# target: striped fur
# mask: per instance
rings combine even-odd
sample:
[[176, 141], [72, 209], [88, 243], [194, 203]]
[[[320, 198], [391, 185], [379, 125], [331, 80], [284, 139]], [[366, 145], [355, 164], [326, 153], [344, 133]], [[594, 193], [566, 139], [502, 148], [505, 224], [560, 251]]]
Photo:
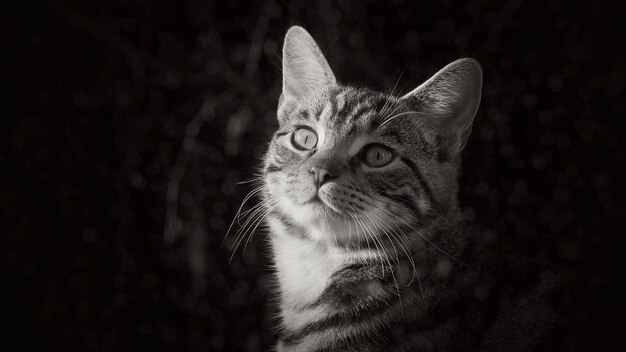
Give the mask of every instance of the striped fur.
[[[339, 84], [312, 38], [302, 28], [290, 29], [285, 40], [283, 63], [283, 91], [278, 111], [279, 128], [273, 137], [265, 158], [263, 193], [279, 290], [281, 327], [277, 351], [473, 351], [483, 343], [482, 332], [496, 317], [486, 305], [493, 282], [485, 274], [474, 247], [465, 232], [457, 201], [459, 154], [467, 139], [480, 97], [480, 68], [474, 60], [464, 59], [451, 64], [419, 88], [403, 97]], [[363, 149], [372, 143], [382, 144], [394, 151], [394, 161], [380, 168], [368, 167], [362, 160]], [[304, 125], [317, 134], [317, 145], [311, 150], [300, 150], [292, 144], [293, 132]], [[313, 166], [327, 170], [334, 178], [318, 187], [311, 173]]]

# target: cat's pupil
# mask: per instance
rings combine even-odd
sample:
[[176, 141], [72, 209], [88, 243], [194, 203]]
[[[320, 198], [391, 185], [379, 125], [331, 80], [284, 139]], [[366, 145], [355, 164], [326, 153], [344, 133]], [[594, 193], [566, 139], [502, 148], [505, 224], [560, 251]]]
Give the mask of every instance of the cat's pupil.
[[309, 129], [305, 127], [301, 127], [296, 130], [293, 134], [292, 139], [292, 143], [297, 149], [302, 150], [309, 150], [313, 148], [317, 143], [317, 137], [315, 133]]

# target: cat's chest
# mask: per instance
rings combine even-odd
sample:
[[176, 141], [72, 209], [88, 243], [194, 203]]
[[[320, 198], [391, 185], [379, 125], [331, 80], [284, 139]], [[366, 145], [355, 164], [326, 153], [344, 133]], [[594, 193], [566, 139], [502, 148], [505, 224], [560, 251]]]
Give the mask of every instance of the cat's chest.
[[304, 306], [313, 302], [319, 297], [327, 286], [332, 275], [344, 265], [345, 259], [326, 246], [315, 243], [310, 240], [297, 237], [279, 230], [275, 230], [272, 239], [277, 275], [280, 284], [282, 296], [285, 303], [292, 306]]
[[366, 251], [361, 253], [347, 252], [343, 249], [319, 243], [293, 233], [279, 222], [270, 220], [269, 224], [272, 231], [272, 245], [274, 257], [283, 303], [293, 307], [304, 307], [316, 301], [330, 284], [332, 275], [344, 267], [359, 260], [363, 260], [375, 255]]

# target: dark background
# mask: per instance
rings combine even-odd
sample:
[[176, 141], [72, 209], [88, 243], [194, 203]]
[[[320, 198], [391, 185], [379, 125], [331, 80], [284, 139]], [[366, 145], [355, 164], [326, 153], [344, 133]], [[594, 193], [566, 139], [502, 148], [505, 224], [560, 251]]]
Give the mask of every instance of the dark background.
[[619, 273], [618, 240], [625, 232], [618, 224], [625, 219], [622, 127], [624, 82], [623, 37], [618, 26], [622, 12], [598, 2], [534, 1], [471, 1], [462, 6], [452, 2], [368, 1], [305, 1], [275, 2], [178, 0], [164, 1], [69, 1], [3, 1], [4, 52], [3, 57], [0, 169], [0, 313], [2, 350], [122, 350], [263, 351], [273, 343], [270, 268], [263, 231], [256, 232], [244, 255], [239, 249], [230, 262], [232, 238], [220, 244], [243, 197], [253, 188], [257, 167], [275, 126], [275, 110], [281, 87], [280, 57], [283, 36], [290, 25], [301, 24], [316, 38], [339, 79], [390, 91], [405, 67], [398, 88], [406, 93], [453, 59], [469, 55], [481, 61], [484, 72], [483, 100], [464, 154], [460, 201], [476, 235], [491, 247], [511, 298], [550, 272], [565, 282], [555, 306], [563, 313], [544, 350], [616, 351], [623, 338], [624, 324], [615, 290], [625, 277]]

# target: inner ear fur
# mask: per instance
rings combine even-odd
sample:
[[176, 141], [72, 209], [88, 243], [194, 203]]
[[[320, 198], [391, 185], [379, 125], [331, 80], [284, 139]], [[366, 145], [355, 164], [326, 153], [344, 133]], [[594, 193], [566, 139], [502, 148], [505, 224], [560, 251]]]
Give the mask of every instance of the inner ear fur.
[[422, 119], [423, 125], [432, 138], [440, 142], [447, 153], [459, 153], [464, 147], [471, 132], [472, 124], [480, 103], [482, 86], [482, 69], [476, 60], [469, 58], [463, 58], [450, 63], [417, 88], [405, 95], [401, 99], [406, 100], [420, 112], [418, 119]]

